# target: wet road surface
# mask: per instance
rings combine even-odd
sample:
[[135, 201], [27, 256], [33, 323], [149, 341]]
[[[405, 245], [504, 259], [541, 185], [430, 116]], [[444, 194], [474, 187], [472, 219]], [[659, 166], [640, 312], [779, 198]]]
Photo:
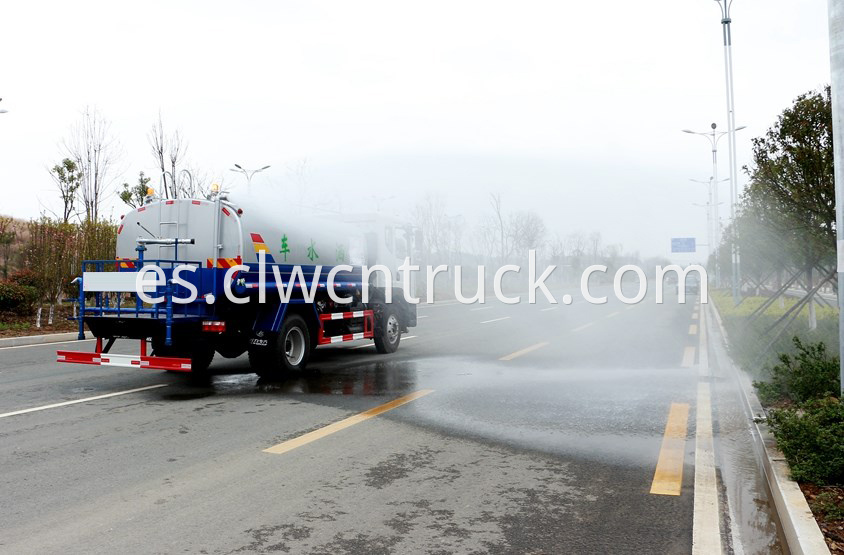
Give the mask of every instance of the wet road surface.
[[[359, 342], [318, 349], [307, 373], [268, 383], [251, 374], [246, 359], [215, 359], [213, 380], [197, 387], [178, 375], [108, 367], [55, 364], [55, 348], [93, 349], [92, 342], [0, 349], [0, 531], [0, 553], [687, 553], [713, 539], [728, 553], [778, 553], [779, 547], [733, 377], [718, 366], [726, 358], [715, 321], [694, 302], [681, 306], [669, 295], [664, 305], [656, 305], [652, 296], [630, 307], [612, 298], [604, 305], [590, 305], [577, 297], [571, 306], [440, 303], [419, 308], [420, 319], [394, 355], [378, 355], [370, 344]], [[706, 426], [712, 427], [712, 484], [704, 489], [707, 465]], [[23, 410], [129, 391], [119, 395], [19, 414]], [[116, 352], [133, 352], [135, 344], [126, 342]], [[707, 512], [704, 501], [711, 492], [715, 503]]]

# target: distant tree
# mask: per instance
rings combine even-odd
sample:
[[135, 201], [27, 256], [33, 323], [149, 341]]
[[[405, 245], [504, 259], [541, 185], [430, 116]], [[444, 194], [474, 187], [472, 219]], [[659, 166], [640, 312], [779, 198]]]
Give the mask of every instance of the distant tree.
[[26, 263], [25, 267], [32, 270], [35, 278], [39, 284], [36, 327], [41, 327], [41, 304], [46, 301], [49, 307], [48, 325], [53, 323], [54, 308], [61, 300], [66, 285], [77, 271], [75, 242], [77, 226], [49, 218], [43, 217], [27, 224], [27, 242], [24, 253]]
[[147, 195], [149, 184], [151, 178], [145, 176], [144, 172], [140, 170], [139, 174], [138, 181], [135, 185], [131, 186], [127, 183], [123, 183], [119, 196], [124, 203], [133, 208], [137, 208], [143, 205], [144, 199]]
[[521, 211], [510, 215], [509, 222], [507, 226], [508, 242], [517, 252], [518, 257], [527, 256], [527, 251], [532, 249], [539, 250], [545, 241], [546, 227], [540, 216], [535, 211]]
[[6, 216], [0, 216], [0, 250], [3, 256], [3, 263], [0, 269], [3, 275], [3, 280], [8, 279], [9, 271], [11, 263], [11, 250], [17, 234], [14, 225], [14, 218]]
[[121, 153], [119, 144], [111, 131], [111, 124], [96, 108], [86, 107], [79, 122], [72, 128], [71, 134], [64, 144], [69, 156], [75, 163], [80, 176], [79, 189], [87, 220], [96, 221], [99, 217], [100, 204], [112, 185]]
[[163, 125], [161, 114], [159, 113], [158, 121], [154, 123], [148, 135], [148, 141], [162, 178], [164, 186], [161, 192], [166, 198], [179, 198], [181, 190], [178, 183], [179, 175], [187, 150], [187, 145], [178, 129], [168, 136]]
[[83, 176], [76, 162], [69, 158], [64, 158], [61, 163], [51, 168], [50, 173], [59, 191], [63, 207], [61, 219], [62, 223], [68, 223], [70, 219], [75, 213], [75, 207], [80, 187], [83, 181]]
[[490, 201], [493, 214], [488, 224], [494, 234], [494, 237], [497, 242], [498, 249], [502, 262], [508, 258], [512, 252], [512, 248], [508, 241], [510, 237], [506, 216], [502, 204], [501, 194], [490, 194]]

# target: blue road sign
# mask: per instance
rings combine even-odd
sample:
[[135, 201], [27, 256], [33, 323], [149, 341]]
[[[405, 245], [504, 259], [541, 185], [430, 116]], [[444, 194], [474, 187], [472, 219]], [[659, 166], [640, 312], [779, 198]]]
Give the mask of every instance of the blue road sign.
[[696, 241], [694, 237], [690, 238], [671, 238], [671, 253], [692, 253], [696, 252]]

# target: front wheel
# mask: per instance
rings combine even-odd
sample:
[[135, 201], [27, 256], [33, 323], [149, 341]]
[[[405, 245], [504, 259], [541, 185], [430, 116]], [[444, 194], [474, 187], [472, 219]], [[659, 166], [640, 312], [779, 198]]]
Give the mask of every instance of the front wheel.
[[386, 306], [382, 310], [379, 316], [376, 320], [376, 324], [374, 334], [374, 341], [377, 352], [384, 354], [395, 352], [398, 348], [401, 336], [401, 328], [397, 313], [392, 307]]

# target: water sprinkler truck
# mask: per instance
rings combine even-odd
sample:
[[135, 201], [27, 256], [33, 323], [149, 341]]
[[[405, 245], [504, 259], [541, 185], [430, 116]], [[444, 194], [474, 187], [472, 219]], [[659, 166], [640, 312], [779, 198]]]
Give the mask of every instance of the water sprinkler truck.
[[[281, 200], [258, 195], [213, 194], [210, 199], [162, 199], [150, 194], [143, 205], [125, 215], [118, 228], [115, 260], [84, 260], [78, 284], [78, 310], [79, 338], [83, 340], [86, 325], [97, 341], [94, 352], [57, 351], [58, 362], [152, 369], [205, 375], [215, 355], [233, 359], [247, 353], [252, 370], [264, 378], [304, 369], [315, 347], [339, 342], [372, 339], [379, 354], [396, 352], [403, 334], [416, 324], [416, 305], [406, 302], [397, 268], [413, 255], [418, 239], [412, 228], [380, 215], [302, 215]], [[141, 350], [136, 356], [110, 352], [116, 339], [139, 340]], [[378, 265], [388, 268], [391, 272], [363, 272]], [[386, 299], [387, 279], [392, 279], [392, 299]], [[363, 279], [367, 279], [369, 298], [363, 295]], [[343, 266], [343, 270], [328, 278], [332, 269]]]

